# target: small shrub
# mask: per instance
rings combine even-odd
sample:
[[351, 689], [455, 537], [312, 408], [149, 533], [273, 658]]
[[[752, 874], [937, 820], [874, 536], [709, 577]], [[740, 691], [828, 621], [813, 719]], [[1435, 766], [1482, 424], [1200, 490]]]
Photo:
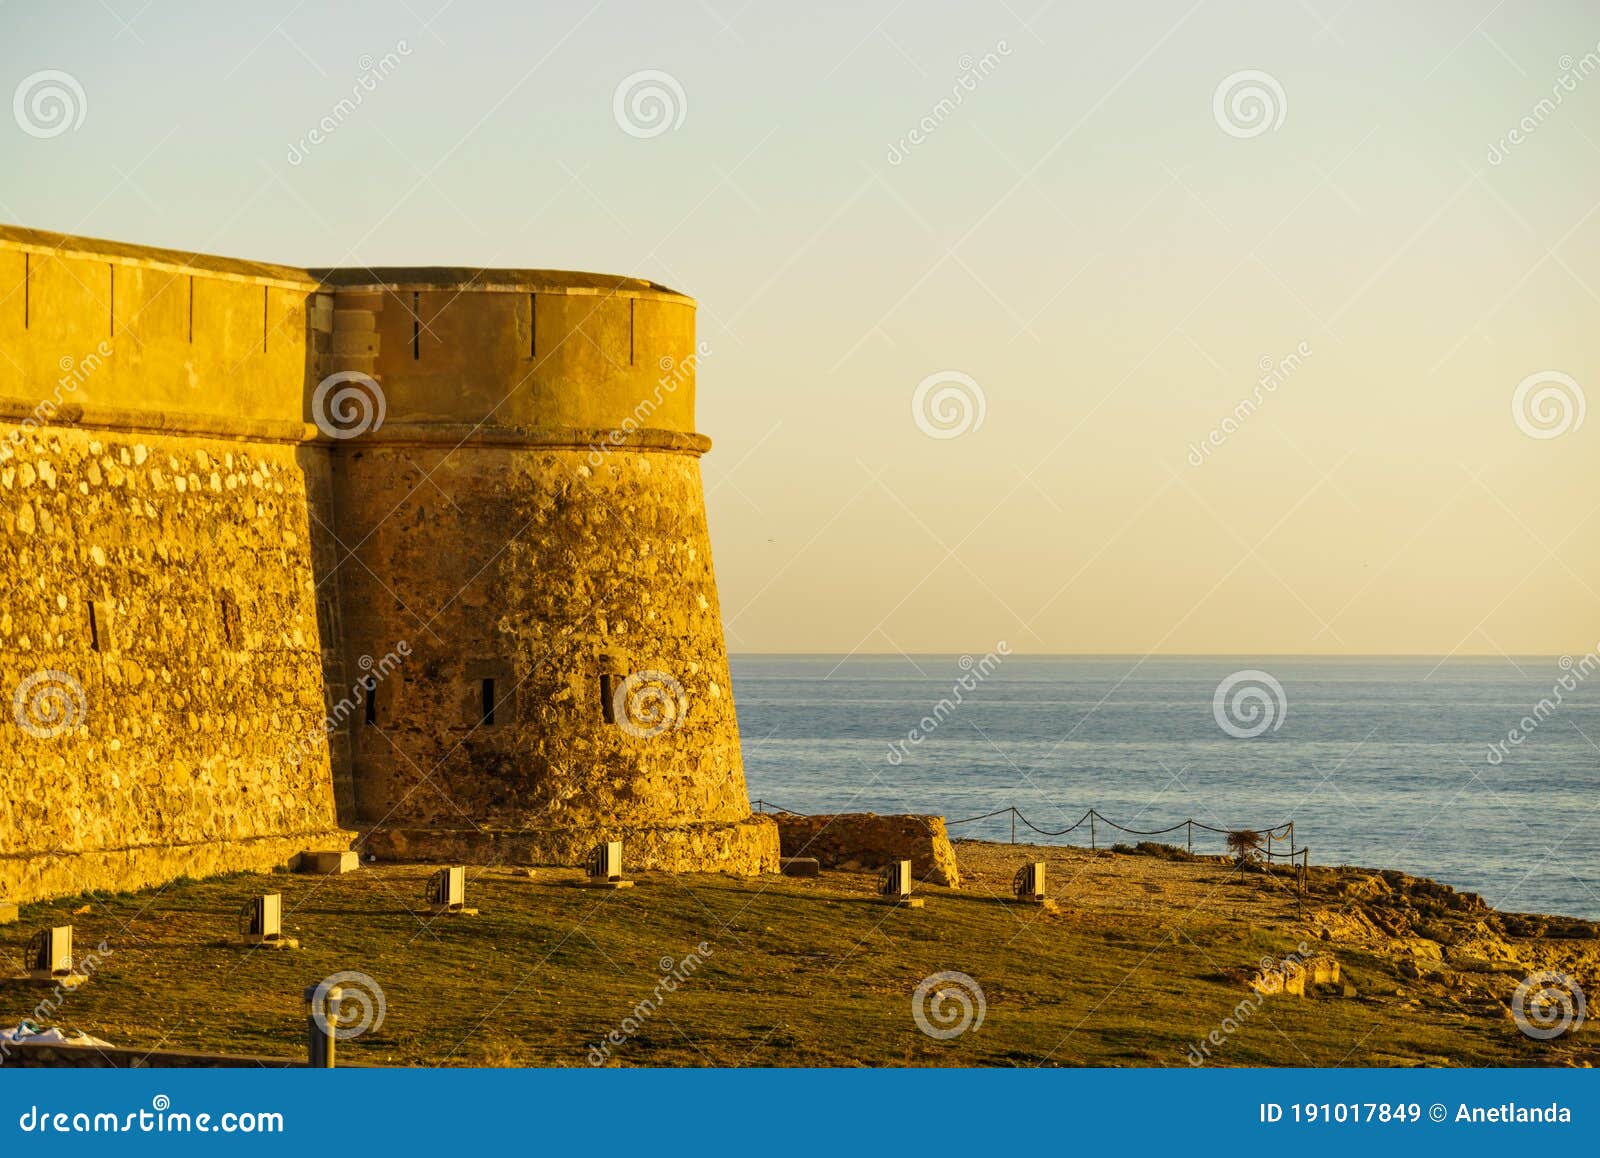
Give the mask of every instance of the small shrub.
[[1264, 841], [1263, 835], [1254, 830], [1242, 829], [1227, 832], [1226, 845], [1238, 863], [1257, 861], [1262, 857]]

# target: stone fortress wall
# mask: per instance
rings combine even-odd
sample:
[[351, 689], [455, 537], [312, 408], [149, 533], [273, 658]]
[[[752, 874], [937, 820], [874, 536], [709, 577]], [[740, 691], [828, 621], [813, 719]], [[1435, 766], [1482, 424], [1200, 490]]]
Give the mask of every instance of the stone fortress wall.
[[698, 467], [709, 442], [693, 430], [694, 301], [646, 281], [549, 271], [417, 269], [307, 271], [0, 227], [0, 844], [0, 895], [18, 900], [282, 864], [299, 848], [351, 841], [379, 856], [570, 863], [598, 839], [625, 838], [633, 867], [769, 872], [777, 867], [777, 829], [748, 809]]

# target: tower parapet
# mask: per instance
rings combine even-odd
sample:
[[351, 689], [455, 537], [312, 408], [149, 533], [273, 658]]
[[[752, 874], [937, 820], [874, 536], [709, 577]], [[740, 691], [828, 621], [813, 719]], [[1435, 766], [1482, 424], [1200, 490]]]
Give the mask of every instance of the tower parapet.
[[[651, 282], [544, 271], [407, 269], [321, 275], [334, 286], [327, 363], [330, 375], [368, 375], [385, 407], [382, 425], [334, 443], [332, 459], [340, 538], [360, 565], [339, 569], [347, 663], [407, 640], [414, 654], [397, 677], [375, 688], [375, 706], [351, 736], [357, 818], [379, 855], [573, 861], [602, 839], [626, 837], [631, 863], [660, 868], [774, 869], [777, 845], [770, 822], [749, 812], [697, 459], [710, 442], [694, 430], [695, 302]], [[344, 377], [357, 416], [365, 383]]]

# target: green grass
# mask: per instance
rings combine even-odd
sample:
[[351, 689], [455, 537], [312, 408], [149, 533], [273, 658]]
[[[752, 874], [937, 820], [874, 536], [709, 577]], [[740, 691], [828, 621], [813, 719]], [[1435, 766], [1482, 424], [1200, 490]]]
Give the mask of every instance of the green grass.
[[[897, 910], [871, 902], [869, 876], [829, 873], [819, 881], [646, 875], [635, 889], [602, 892], [561, 886], [576, 873], [545, 869], [533, 882], [499, 869], [469, 869], [468, 903], [482, 910], [478, 917], [417, 916], [426, 866], [383, 866], [336, 878], [248, 875], [170, 886], [164, 890], [27, 906], [20, 923], [0, 929], [0, 951], [14, 963], [29, 932], [50, 923], [73, 921], [80, 957], [104, 938], [110, 951], [92, 982], [66, 997], [54, 1020], [124, 1046], [300, 1056], [304, 1050], [304, 987], [342, 969], [367, 973], [382, 987], [387, 1009], [383, 1025], [341, 1046], [341, 1060], [384, 1065], [588, 1065], [590, 1048], [619, 1027], [662, 977], [662, 957], [681, 963], [703, 941], [710, 947], [702, 966], [610, 1052], [614, 1065], [879, 1066], [1187, 1065], [1187, 1049], [1234, 1013], [1250, 991], [1225, 973], [1289, 952], [1308, 935], [1284, 893], [1262, 880], [1234, 883], [1217, 866], [1100, 854], [1136, 897], [1094, 907], [1087, 886], [1052, 873], [1066, 893], [1059, 914], [1005, 903], [975, 887], [959, 892], [929, 888], [924, 910]], [[1271, 998], [1211, 1052], [1211, 1065], [1525, 1064], [1593, 1057], [1589, 1029], [1553, 1044], [1525, 1039], [1503, 1013], [1474, 1011], [1401, 976], [1384, 955], [1335, 947], [1357, 998]], [[964, 971], [981, 985], [987, 1006], [982, 1026], [946, 1042], [921, 1033], [912, 1015], [912, 995], [921, 979], [940, 971]], [[239, 904], [261, 890], [284, 893], [285, 930], [305, 946], [299, 951], [254, 951], [226, 946]], [[12, 982], [0, 986], [4, 1025], [27, 1015], [42, 992]], [[1205, 892], [1227, 903], [1193, 906], [1182, 892], [1144, 903], [1145, 874], [1165, 873], [1163, 889]]]

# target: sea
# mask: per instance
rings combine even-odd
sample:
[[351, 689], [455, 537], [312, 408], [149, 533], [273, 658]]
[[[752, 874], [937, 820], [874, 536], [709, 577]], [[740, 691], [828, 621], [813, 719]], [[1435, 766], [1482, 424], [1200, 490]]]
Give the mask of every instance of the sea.
[[[1307, 847], [1311, 863], [1398, 869], [1478, 893], [1498, 909], [1600, 918], [1600, 663], [1595, 657], [1427, 658], [1040, 656], [991, 653], [962, 655], [735, 655], [732, 673], [750, 795], [761, 807], [811, 813], [854, 811], [936, 813], [950, 819], [952, 836], [1011, 841], [1013, 814], [968, 819], [1015, 805], [1017, 841], [1102, 847], [1151, 839], [1188, 846], [1188, 821], [1218, 829], [1263, 829], [1294, 821], [1296, 847]], [[1223, 852], [1223, 836], [1196, 827], [1194, 852]], [[1040, 835], [1069, 827], [1092, 808], [1099, 818], [1065, 835]], [[1175, 831], [1148, 838], [1113, 826], [1146, 832], [1181, 824]]]

